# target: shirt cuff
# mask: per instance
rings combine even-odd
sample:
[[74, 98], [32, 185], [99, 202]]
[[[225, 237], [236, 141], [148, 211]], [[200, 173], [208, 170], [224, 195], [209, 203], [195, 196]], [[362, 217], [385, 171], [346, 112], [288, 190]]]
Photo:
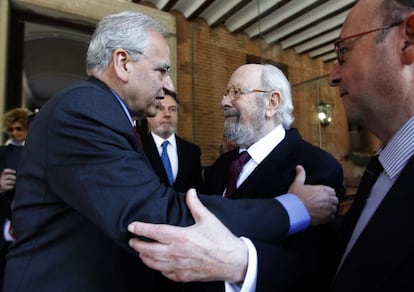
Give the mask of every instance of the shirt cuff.
[[244, 280], [241, 284], [237, 284], [225, 282], [225, 292], [256, 292], [257, 271], [258, 265], [257, 253], [256, 249], [252, 242], [248, 238], [242, 237], [241, 238], [244, 242], [248, 248], [248, 263], [246, 275]]
[[308, 228], [311, 222], [311, 218], [309, 213], [305, 206], [302, 202], [296, 195], [288, 193], [289, 194], [282, 195], [275, 198], [277, 200], [282, 204], [288, 214], [290, 225], [288, 235], [292, 235], [300, 232]]

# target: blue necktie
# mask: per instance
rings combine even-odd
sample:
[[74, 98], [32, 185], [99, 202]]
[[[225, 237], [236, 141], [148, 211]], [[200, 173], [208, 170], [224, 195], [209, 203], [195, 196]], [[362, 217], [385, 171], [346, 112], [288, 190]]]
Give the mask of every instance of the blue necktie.
[[174, 182], [174, 178], [173, 176], [172, 169], [168, 154], [167, 149], [169, 143], [166, 139], [161, 145], [162, 146], [161, 159], [163, 163], [170, 185], [171, 186], [173, 186]]

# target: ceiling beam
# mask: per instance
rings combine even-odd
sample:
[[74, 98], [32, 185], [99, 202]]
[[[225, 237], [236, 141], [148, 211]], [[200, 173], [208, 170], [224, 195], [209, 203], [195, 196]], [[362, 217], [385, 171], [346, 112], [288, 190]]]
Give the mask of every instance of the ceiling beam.
[[206, 20], [209, 26], [213, 27], [217, 26], [233, 15], [234, 15], [243, 8], [243, 7], [252, 0], [228, 0], [226, 1], [216, 1], [205, 10], [200, 16]]
[[[342, 0], [340, 1], [330, 1], [308, 12], [297, 19], [270, 33], [266, 35], [266, 41], [272, 43], [284, 38], [288, 35], [298, 31], [302, 30], [307, 27], [313, 29], [315, 23], [319, 29], [324, 25], [329, 25], [334, 26], [341, 25], [349, 11], [348, 9], [336, 16], [337, 13], [345, 8], [348, 8], [349, 4], [356, 2], [355, 0]], [[329, 15], [334, 16], [332, 19], [332, 23], [317, 24], [328, 18]], [[342, 22], [338, 24], [337, 23], [342, 20]]]
[[281, 7], [270, 14], [260, 19], [254, 24], [243, 31], [248, 34], [250, 38], [256, 37], [262, 34], [266, 31], [288, 19], [294, 15], [299, 13], [301, 11], [314, 4], [315, 0], [294, 0]]
[[[311, 27], [284, 40], [280, 42], [283, 48], [286, 49], [306, 41], [317, 36], [328, 32], [336, 28], [341, 27], [346, 17], [347, 13], [348, 12], [344, 12], [339, 15], [335, 17], [322, 22], [319, 24]], [[276, 41], [272, 38], [265, 37], [266, 42], [272, 43]]]
[[311, 50], [321, 46], [329, 43], [333, 43], [335, 39], [337, 39], [340, 33], [340, 29], [335, 30], [328, 33], [312, 39], [311, 40], [294, 47], [296, 52], [300, 54]]

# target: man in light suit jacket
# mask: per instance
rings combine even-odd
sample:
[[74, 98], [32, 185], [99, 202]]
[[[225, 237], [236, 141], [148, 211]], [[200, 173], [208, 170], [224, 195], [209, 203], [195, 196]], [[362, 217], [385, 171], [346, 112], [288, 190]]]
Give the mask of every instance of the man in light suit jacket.
[[[146, 117], [150, 128], [150, 132], [142, 136], [142, 141], [145, 152], [155, 172], [159, 177], [161, 182], [179, 192], [184, 192], [192, 188], [198, 187], [202, 181], [201, 160], [200, 162], [201, 150], [199, 146], [183, 139], [175, 134], [178, 122], [178, 115], [180, 108], [180, 102], [175, 92], [164, 88], [165, 94], [164, 98], [160, 102], [157, 114], [153, 117]], [[172, 281], [160, 275], [160, 280], [156, 282], [160, 291], [178, 292], [183, 290], [182, 283]], [[173, 176], [173, 184], [171, 185], [161, 158], [162, 148], [161, 144], [168, 140], [169, 159], [171, 166], [171, 172]]]
[[[340, 36], [335, 44], [338, 62], [329, 76], [330, 86], [337, 86], [349, 121], [371, 131], [384, 143], [377, 154], [383, 170], [376, 180], [370, 191], [358, 190], [355, 200], [343, 221], [337, 271], [330, 292], [359, 291], [382, 292], [389, 291], [414, 291], [414, 238], [412, 234], [414, 227], [414, 95], [414, 1], [390, 0], [359, 0], [352, 9], [345, 20]], [[358, 202], [366, 195], [364, 208], [357, 213]]]
[[[276, 66], [268, 65], [248, 64], [240, 67], [232, 74], [221, 102], [225, 117], [224, 134], [227, 141], [235, 142], [239, 147], [220, 156], [213, 165], [205, 170], [205, 180], [199, 190], [206, 194], [227, 194], [230, 166], [243, 150], [248, 152], [250, 158], [245, 164], [238, 178], [235, 192], [230, 195], [231, 199], [272, 197], [285, 194], [296, 177], [296, 165], [302, 165], [307, 171], [306, 183], [323, 184], [336, 188], [337, 193], [343, 192], [343, 176], [342, 167], [334, 157], [325, 151], [304, 141], [296, 129], [291, 129], [293, 108], [290, 85], [283, 73]], [[334, 244], [336, 240], [336, 226], [332, 224], [318, 226], [289, 237], [280, 244], [273, 245], [254, 240], [258, 255], [258, 273], [256, 291], [322, 291], [327, 288], [332, 271]], [[191, 283], [186, 286], [192, 291], [222, 291], [224, 287], [223, 283]], [[192, 242], [201, 245], [206, 244], [210, 251], [218, 247], [209, 242], [192, 238]], [[205, 265], [205, 261], [200, 261], [200, 266]], [[222, 245], [227, 245], [225, 237]], [[210, 266], [208, 270], [217, 270]], [[242, 279], [247, 284], [246, 279]]]
[[165, 141], [169, 141], [168, 148], [174, 182], [171, 186], [175, 191], [184, 192], [191, 188], [196, 188], [201, 184], [202, 180], [201, 161], [200, 163], [201, 151], [199, 146], [183, 139], [175, 133], [178, 122], [178, 115], [180, 108], [180, 103], [175, 92], [166, 90], [164, 99], [160, 100], [161, 105], [159, 111], [155, 117], [147, 117], [150, 129], [150, 133], [143, 135], [142, 140], [145, 152], [151, 164], [163, 183], [167, 185], [170, 185], [165, 168], [160, 157], [162, 149], [161, 144]]
[[[132, 117], [143, 117], [156, 114], [159, 101], [164, 95], [164, 88], [173, 89], [170, 74], [170, 54], [165, 31], [154, 19], [137, 12], [121, 12], [104, 18], [97, 26], [87, 52], [87, 72], [90, 78], [70, 86], [53, 97], [43, 106], [32, 123], [21, 157], [12, 219], [16, 239], [9, 248], [3, 287], [3, 292], [36, 291], [100, 291], [156, 291], [154, 271], [145, 267], [138, 256], [128, 245], [133, 235], [127, 231], [129, 224], [137, 220], [183, 226], [192, 225], [194, 221], [185, 201], [185, 195], [165, 186], [154, 172], [137, 138]], [[278, 199], [246, 200], [227, 200], [217, 196], [200, 196], [201, 200], [236, 234], [273, 242], [283, 239], [291, 228], [287, 205]], [[311, 223], [327, 221], [336, 209], [337, 200], [331, 187], [311, 186], [298, 182], [292, 186], [299, 197], [293, 196], [311, 210]], [[249, 220], [239, 225], [240, 218], [257, 218], [255, 223]], [[308, 204], [308, 196], [319, 199], [317, 204]]]

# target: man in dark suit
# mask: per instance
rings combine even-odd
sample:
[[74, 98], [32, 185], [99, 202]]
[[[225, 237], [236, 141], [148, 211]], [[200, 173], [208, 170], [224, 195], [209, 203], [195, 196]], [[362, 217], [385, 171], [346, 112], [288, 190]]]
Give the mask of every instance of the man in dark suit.
[[[87, 72], [90, 78], [67, 88], [50, 99], [41, 109], [32, 123], [21, 158], [12, 219], [16, 238], [8, 251], [3, 292], [32, 291], [109, 291], [155, 291], [155, 271], [146, 268], [128, 244], [133, 235], [127, 231], [129, 223], [138, 220], [148, 222], [185, 226], [195, 223], [185, 203], [185, 195], [165, 186], [154, 172], [139, 142], [132, 118], [156, 114], [159, 101], [164, 95], [164, 88], [173, 89], [170, 74], [170, 54], [165, 31], [154, 19], [137, 12], [123, 12], [105, 17], [97, 26], [87, 52]], [[217, 196], [200, 196], [202, 201], [236, 234], [272, 242], [284, 238], [290, 227], [290, 221], [284, 204], [277, 199], [264, 199], [253, 202], [246, 200], [227, 200]], [[332, 189], [328, 187], [304, 185], [299, 182], [292, 185], [301, 200], [310, 211], [312, 222], [326, 222], [336, 208], [337, 200]], [[247, 221], [239, 225], [240, 218], [257, 217], [256, 222]], [[309, 204], [308, 196], [318, 198], [318, 204]]]
[[[206, 194], [224, 194], [234, 199], [273, 197], [287, 193], [291, 184], [295, 178], [297, 165], [302, 165], [307, 171], [306, 182], [312, 184], [324, 184], [333, 187], [340, 194], [343, 189], [343, 174], [341, 166], [336, 159], [323, 150], [304, 141], [296, 129], [291, 129], [293, 107], [289, 81], [279, 69], [271, 65], [248, 64], [240, 67], [232, 74], [222, 100], [225, 119], [224, 134], [227, 141], [231, 141], [240, 146], [220, 156], [215, 163], [206, 170], [204, 182], [199, 190]], [[333, 249], [336, 238], [336, 225], [328, 224], [312, 228], [288, 238], [280, 244], [273, 245], [254, 240], [258, 256], [258, 273], [256, 291], [322, 291], [327, 288], [332, 270]], [[250, 156], [243, 167], [236, 183], [236, 190], [230, 194], [228, 193], [230, 177], [229, 170], [233, 161], [245, 150]], [[221, 291], [224, 287], [222, 283], [193, 283], [186, 286], [193, 291]], [[208, 241], [196, 240], [192, 240], [200, 245], [205, 244], [210, 251], [218, 247]], [[201, 261], [200, 267], [207, 261]], [[209, 270], [216, 270], [210, 266]], [[222, 244], [226, 246], [225, 239]]]
[[[178, 116], [180, 108], [180, 103], [178, 98], [176, 92], [165, 89], [165, 96], [160, 102], [157, 114], [153, 117], [146, 117], [150, 128], [150, 132], [142, 136], [142, 141], [145, 152], [155, 172], [159, 177], [161, 182], [179, 192], [184, 192], [191, 188], [200, 186], [202, 179], [201, 163], [200, 159], [201, 155], [201, 150], [199, 146], [185, 140], [175, 134], [178, 122]], [[181, 283], [172, 281], [162, 276], [157, 283], [160, 291], [182, 291], [183, 288]], [[171, 184], [161, 157], [163, 149], [163, 143], [167, 143], [168, 157], [171, 168], [172, 179], [173, 183]]]
[[[364, 174], [354, 202], [343, 221], [337, 270], [330, 291], [334, 292], [349, 291], [414, 291], [414, 282], [412, 278], [414, 271], [414, 238], [412, 234], [414, 227], [414, 135], [414, 1], [390, 0], [359, 0], [345, 20], [339, 39], [335, 43], [338, 63], [330, 74], [329, 81], [331, 86], [338, 86], [348, 120], [372, 132], [382, 141], [383, 145], [377, 153], [380, 164], [378, 178], [372, 178], [374, 183], [370, 189]], [[374, 171], [369, 162], [368, 167], [373, 175]]]
[[[142, 139], [144, 150], [154, 170], [164, 184], [169, 185], [175, 190], [180, 192], [184, 192], [193, 187], [198, 187], [202, 181], [202, 175], [200, 158], [201, 156], [201, 150], [199, 146], [183, 139], [175, 134], [178, 122], [178, 115], [180, 108], [180, 103], [174, 91], [165, 90], [165, 97], [160, 102], [159, 111], [156, 116], [147, 118], [150, 129], [150, 133], [143, 135]], [[162, 148], [162, 143], [168, 140], [168, 152], [173, 174], [173, 183], [171, 186], [168, 179], [166, 171], [161, 158]]]

